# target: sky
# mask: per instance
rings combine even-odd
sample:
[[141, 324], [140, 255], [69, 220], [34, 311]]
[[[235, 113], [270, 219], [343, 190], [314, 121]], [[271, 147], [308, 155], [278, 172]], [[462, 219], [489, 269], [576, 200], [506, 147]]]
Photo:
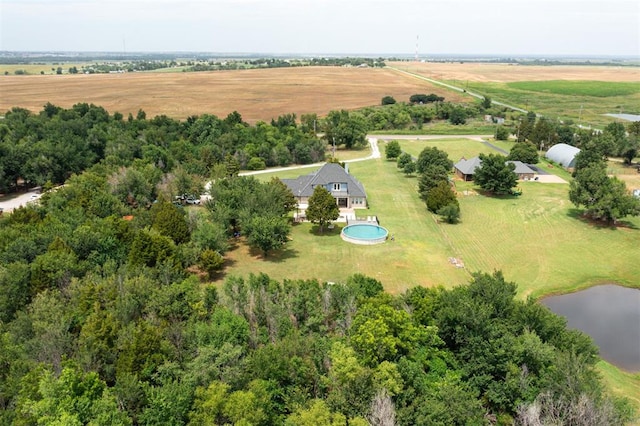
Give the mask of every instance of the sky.
[[297, 54], [383, 54], [414, 55], [417, 49], [419, 57], [444, 54], [538, 56], [553, 55], [640, 57], [640, 0], [294, 0], [0, 0], [0, 50], [21, 51], [144, 52], [199, 52]]

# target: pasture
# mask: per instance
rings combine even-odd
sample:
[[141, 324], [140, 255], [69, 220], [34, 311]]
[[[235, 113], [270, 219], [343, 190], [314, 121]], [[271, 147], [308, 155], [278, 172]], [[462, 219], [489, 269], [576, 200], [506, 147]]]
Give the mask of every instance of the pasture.
[[535, 112], [554, 119], [571, 120], [579, 124], [603, 127], [614, 119], [603, 114], [625, 112], [630, 113], [639, 112], [640, 98], [640, 67], [598, 66], [530, 66], [503, 64], [460, 63], [421, 63], [395, 62], [390, 64], [397, 68], [448, 83], [511, 105]]

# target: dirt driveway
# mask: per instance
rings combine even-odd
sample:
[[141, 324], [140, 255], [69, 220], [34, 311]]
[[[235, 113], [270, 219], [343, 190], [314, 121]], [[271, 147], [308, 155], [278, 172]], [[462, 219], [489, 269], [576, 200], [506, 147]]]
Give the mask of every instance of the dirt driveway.
[[568, 182], [562, 178], [558, 176], [551, 174], [547, 174], [543, 175], [538, 173], [537, 178], [538, 178], [537, 182], [546, 183], [560, 183], [567, 184]]

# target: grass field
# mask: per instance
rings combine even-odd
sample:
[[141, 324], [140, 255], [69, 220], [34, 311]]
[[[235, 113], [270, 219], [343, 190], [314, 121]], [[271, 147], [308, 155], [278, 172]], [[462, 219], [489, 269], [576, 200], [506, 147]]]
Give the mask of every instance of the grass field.
[[593, 66], [522, 66], [505, 64], [457, 63], [427, 63], [395, 62], [389, 64], [397, 68], [454, 85], [499, 101], [541, 114], [550, 118], [564, 120], [570, 119], [580, 124], [602, 127], [616, 119], [603, 115], [609, 113], [640, 113], [640, 67]]
[[[634, 89], [631, 94], [617, 95], [612, 91], [610, 96], [603, 97], [601, 88], [613, 83], [604, 83], [599, 87], [586, 85], [592, 89], [581, 88], [583, 92], [591, 90], [600, 94], [598, 96], [579, 94], [564, 94], [559, 92], [570, 92], [576, 88], [576, 82], [563, 82], [549, 91], [545, 91], [548, 82], [540, 82], [540, 91], [526, 90], [510, 86], [517, 83], [474, 83], [469, 84], [469, 90], [486, 95], [494, 99], [529, 110], [554, 119], [566, 120], [570, 119], [579, 124], [595, 126], [601, 128], [616, 119], [603, 114], [624, 112], [631, 113], [640, 112], [640, 89], [638, 84], [627, 83], [627, 90]], [[527, 82], [527, 86], [537, 84]], [[580, 89], [576, 89], [576, 93], [580, 93]]]
[[[425, 147], [436, 147], [447, 152], [451, 160], [455, 163], [463, 157], [468, 159], [477, 156], [481, 153], [495, 153], [495, 151], [486, 145], [483, 144], [479, 141], [466, 138], [455, 139], [417, 140], [407, 140], [399, 141], [403, 150], [416, 158]], [[380, 145], [381, 152], [384, 152], [384, 145]]]
[[627, 96], [634, 95], [640, 93], [640, 82], [613, 82], [591, 81], [577, 81], [552, 80], [548, 81], [529, 81], [513, 82], [507, 83], [507, 86], [514, 89], [535, 92], [540, 92], [552, 94], [579, 96], [604, 97]]
[[633, 374], [622, 371], [605, 361], [600, 361], [597, 366], [605, 382], [616, 394], [627, 397], [636, 408], [640, 410], [640, 373]]
[[619, 161], [609, 161], [607, 171], [609, 175], [614, 176], [621, 180], [625, 182], [627, 186], [630, 190], [636, 189], [640, 189], [640, 173], [638, 169], [639, 164], [636, 158], [636, 161], [633, 166], [625, 165]]
[[41, 75], [42, 72], [46, 75], [55, 75], [58, 67], [62, 68], [64, 73], [67, 73], [70, 68], [75, 66], [79, 71], [83, 65], [84, 66], [93, 64], [95, 62], [75, 62], [55, 63], [52, 62], [48, 63], [40, 63], [18, 64], [0, 64], [0, 76], [5, 76], [5, 72], [13, 76], [16, 70], [21, 70], [27, 73], [27, 75]]

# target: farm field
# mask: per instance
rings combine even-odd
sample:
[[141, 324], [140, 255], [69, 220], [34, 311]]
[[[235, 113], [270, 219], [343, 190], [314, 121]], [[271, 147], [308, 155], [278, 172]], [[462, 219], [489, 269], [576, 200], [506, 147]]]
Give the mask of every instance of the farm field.
[[177, 119], [208, 113], [223, 117], [237, 110], [247, 122], [267, 121], [287, 113], [303, 114], [316, 113], [321, 116], [335, 109], [352, 109], [379, 104], [382, 97], [389, 95], [399, 100], [407, 100], [414, 93], [435, 93], [455, 102], [469, 98], [448, 91], [430, 83], [409, 78], [387, 69], [330, 67], [301, 67], [232, 71], [176, 73], [129, 73], [121, 74], [0, 76], [0, 113], [17, 106], [39, 112], [47, 102], [67, 108], [78, 102], [94, 103], [103, 107], [111, 113], [135, 114], [142, 108], [149, 117], [164, 114]]
[[526, 65], [517, 65], [501, 63], [487, 63], [469, 62], [463, 63], [455, 62], [445, 63], [387, 62], [388, 65], [426, 76], [438, 80], [455, 80], [459, 82], [496, 82], [503, 83], [523, 81], [572, 80], [620, 82], [640, 82], [640, 67], [572, 65], [554, 65], [548, 66]]
[[624, 112], [629, 113], [639, 113], [640, 97], [640, 67], [592, 66], [529, 66], [502, 64], [458, 63], [411, 63], [395, 62], [388, 65], [430, 78], [442, 81], [497, 100], [556, 119], [565, 120], [570, 119], [580, 124], [602, 127], [614, 119], [603, 114]]

